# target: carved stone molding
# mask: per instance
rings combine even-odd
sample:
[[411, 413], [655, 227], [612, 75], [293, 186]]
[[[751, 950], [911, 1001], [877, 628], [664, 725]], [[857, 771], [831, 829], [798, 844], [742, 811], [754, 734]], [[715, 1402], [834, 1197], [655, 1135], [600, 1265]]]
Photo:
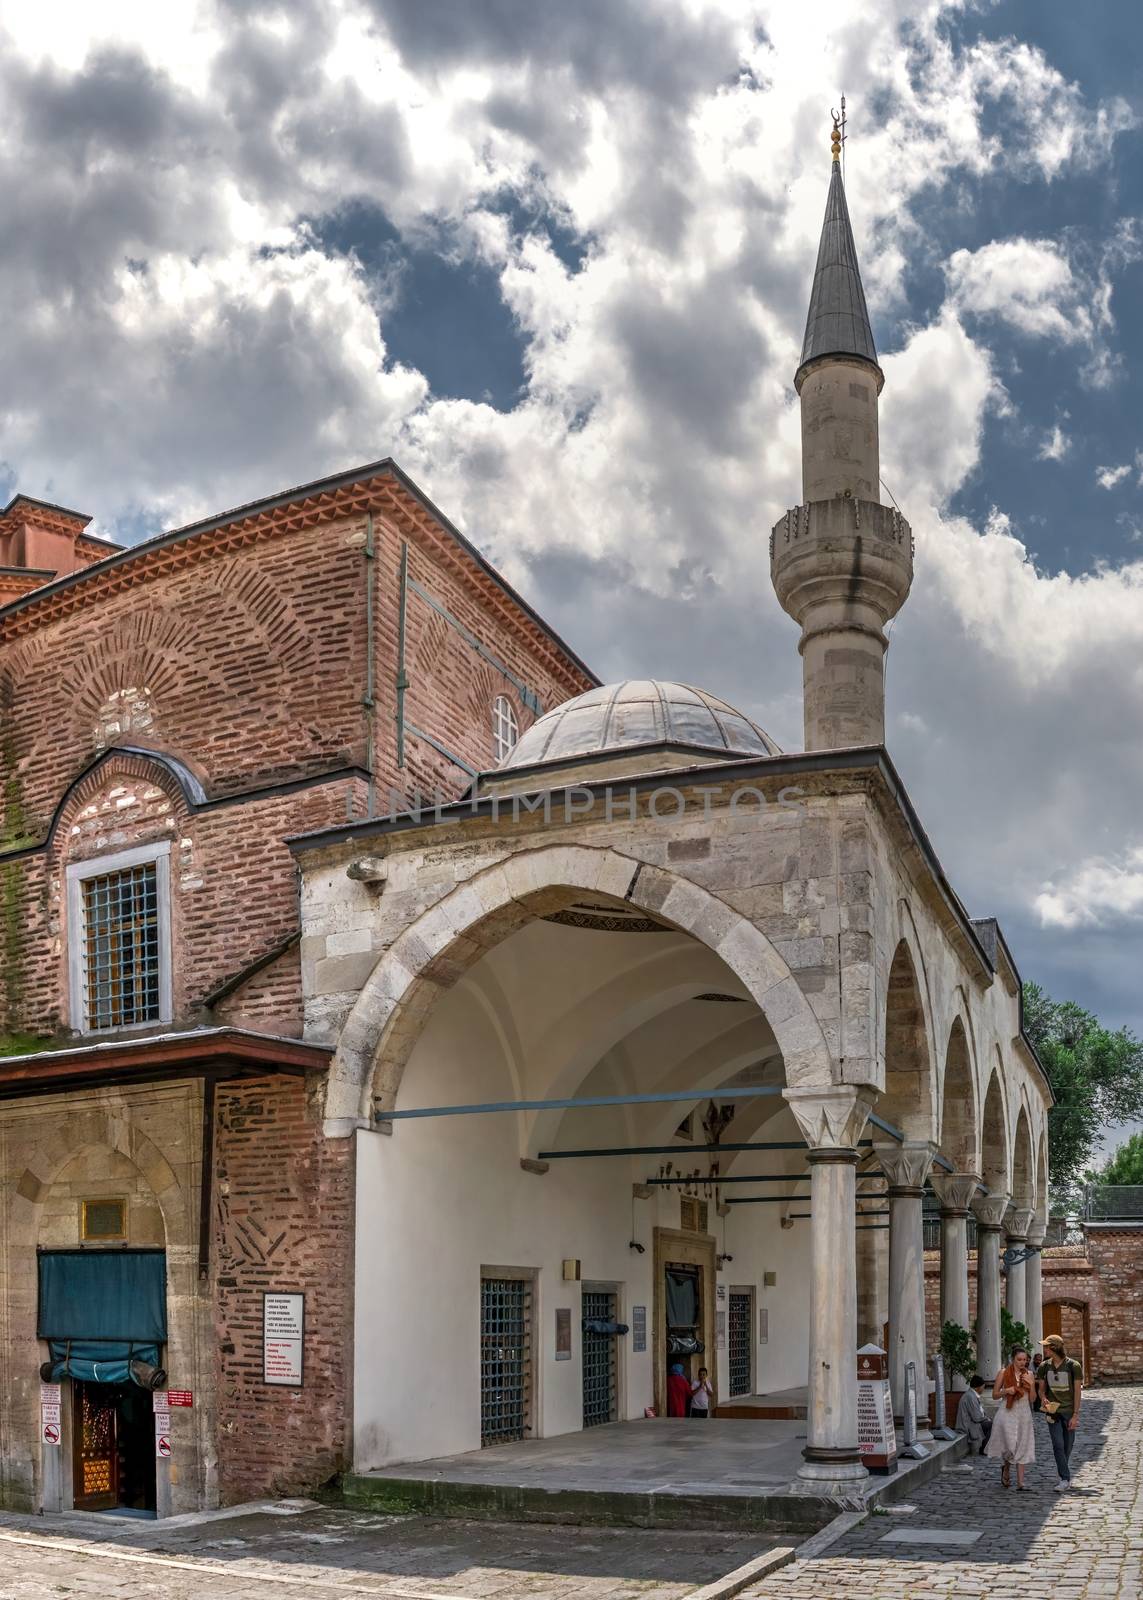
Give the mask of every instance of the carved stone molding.
[[978, 1194], [972, 1202], [971, 1208], [981, 1228], [999, 1231], [1003, 1224], [1005, 1214], [1010, 1203], [1010, 1196], [1004, 1193], [985, 1195]]
[[1042, 1221], [1034, 1221], [1027, 1234], [1027, 1243], [1029, 1247], [1040, 1250], [1043, 1246], [1047, 1230], [1047, 1224]]
[[819, 1089], [784, 1089], [783, 1094], [810, 1149], [856, 1149], [861, 1138], [872, 1107], [872, 1094], [854, 1086], [837, 1085]]
[[940, 1200], [943, 1213], [954, 1215], [967, 1215], [972, 1202], [982, 1181], [978, 1173], [949, 1173], [942, 1170], [931, 1174], [930, 1182]]
[[1034, 1218], [1034, 1210], [1016, 1207], [1011, 1207], [1005, 1212], [1004, 1225], [1009, 1238], [1022, 1243], [1027, 1237], [1028, 1231]]
[[875, 1143], [874, 1149], [882, 1169], [889, 1181], [889, 1195], [908, 1193], [920, 1194], [931, 1169], [936, 1152], [936, 1146], [928, 1141], [906, 1141], [902, 1143]]

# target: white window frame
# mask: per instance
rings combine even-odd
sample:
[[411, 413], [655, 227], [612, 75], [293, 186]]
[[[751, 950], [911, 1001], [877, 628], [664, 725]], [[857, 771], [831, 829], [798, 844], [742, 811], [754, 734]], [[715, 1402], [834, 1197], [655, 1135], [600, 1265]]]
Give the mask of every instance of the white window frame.
[[[498, 764], [507, 758], [518, 742], [520, 737], [519, 720], [511, 700], [507, 695], [501, 694], [495, 697], [493, 704], [493, 731], [495, 755]], [[506, 725], [511, 731], [511, 742], [506, 744], [503, 730]]]
[[[88, 1033], [120, 1033], [171, 1023], [173, 1014], [170, 897], [170, 863], [171, 841], [166, 840], [67, 865], [66, 871], [68, 955], [71, 1025], [77, 1031]], [[157, 1018], [116, 1028], [93, 1028], [89, 1025], [85, 976], [86, 930], [83, 884], [87, 880], [151, 863], [155, 863], [158, 920], [159, 1014]]]

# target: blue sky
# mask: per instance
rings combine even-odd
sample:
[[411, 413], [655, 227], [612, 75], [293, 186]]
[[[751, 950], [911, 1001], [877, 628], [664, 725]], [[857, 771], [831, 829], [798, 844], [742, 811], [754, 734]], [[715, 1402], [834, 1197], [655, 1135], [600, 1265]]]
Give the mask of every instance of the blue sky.
[[337, 0], [176, 0], [161, 9], [123, 0], [69, 11], [9, 0], [0, 23], [0, 169], [11, 226], [0, 239], [0, 289], [9, 312], [1, 358], [0, 483], [93, 512], [102, 533], [129, 539], [391, 452], [605, 677], [654, 674], [696, 682], [742, 706], [789, 749], [801, 742], [797, 635], [772, 598], [766, 559], [768, 527], [799, 496], [798, 427], [792, 384], [829, 171], [829, 110], [844, 88], [849, 108], [846, 185], [886, 383], [882, 404], [882, 473], [917, 532], [917, 580], [891, 638], [888, 746], [971, 913], [999, 915], [1025, 973], [1143, 1033], [1143, 826], [1136, 797], [1143, 791], [1143, 60], [1129, 7], [865, 0], [827, 17], [784, 0]]

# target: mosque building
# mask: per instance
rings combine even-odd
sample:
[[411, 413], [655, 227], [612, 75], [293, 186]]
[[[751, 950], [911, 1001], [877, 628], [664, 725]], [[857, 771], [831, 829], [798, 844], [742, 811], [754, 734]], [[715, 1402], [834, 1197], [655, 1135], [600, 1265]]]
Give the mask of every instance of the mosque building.
[[[302, 974], [308, 1042], [333, 1047], [324, 1107], [326, 1139], [354, 1145], [356, 1239], [352, 1456], [356, 1473], [666, 1412], [668, 1370], [708, 1367], [722, 1414], [767, 1416], [766, 1396], [805, 1399], [808, 1433], [795, 1489], [843, 1495], [867, 1476], [858, 1448], [856, 1349], [886, 1340], [895, 1416], [903, 1418], [910, 1371], [923, 1404], [928, 1389], [921, 1206], [927, 1184], [941, 1197], [941, 1317], [969, 1325], [968, 1220], [975, 1217], [978, 1365], [987, 1379], [1000, 1367], [1001, 1240], [1017, 1243], [1005, 1285], [1008, 1309], [1040, 1334], [1039, 1254], [1047, 1217], [1047, 1081], [1022, 1028], [1020, 977], [996, 921], [970, 917], [948, 880], [885, 748], [885, 627], [909, 596], [915, 551], [909, 523], [879, 497], [878, 402], [883, 383], [858, 268], [836, 142], [796, 390], [801, 404], [803, 496], [772, 529], [770, 569], [779, 601], [801, 630], [806, 748], [786, 754], [751, 720], [705, 689], [646, 679], [593, 687], [548, 711], [454, 803], [331, 827], [290, 841], [302, 878]], [[352, 974], [332, 957], [351, 944], [369, 956]]]

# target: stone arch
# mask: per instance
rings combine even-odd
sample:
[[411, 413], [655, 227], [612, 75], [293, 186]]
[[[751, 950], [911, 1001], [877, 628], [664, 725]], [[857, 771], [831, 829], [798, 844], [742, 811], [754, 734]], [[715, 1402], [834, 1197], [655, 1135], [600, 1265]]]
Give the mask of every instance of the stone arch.
[[1036, 1209], [1037, 1219], [1040, 1224], [1046, 1225], [1050, 1215], [1050, 1202], [1048, 1168], [1048, 1136], [1046, 1126], [1042, 1124], [1039, 1133], [1036, 1158]]
[[832, 1058], [818, 1020], [789, 968], [764, 934], [744, 916], [692, 881], [605, 847], [553, 846], [526, 850], [488, 867], [452, 889], [404, 930], [375, 965], [347, 1019], [329, 1073], [326, 1104], [327, 1132], [343, 1135], [370, 1119], [372, 1099], [392, 1108], [410, 1052], [436, 999], [490, 948], [531, 920], [559, 908], [586, 890], [642, 909], [712, 949], [736, 975], [767, 1018], [782, 1050], [788, 1084], [822, 1088], [832, 1081]]
[[981, 1170], [986, 1185], [991, 1193], [1010, 1193], [1010, 1167], [1007, 1110], [1003, 1074], [998, 1051], [997, 1059], [988, 1080], [981, 1117]]
[[942, 1084], [940, 1129], [938, 1136], [942, 1154], [950, 1161], [958, 1172], [979, 1172], [979, 1124], [974, 1077], [966, 1029], [962, 1018], [959, 1014], [953, 1021], [946, 1048]]
[[931, 1028], [922, 986], [924, 974], [909, 920], [895, 950], [888, 975], [884, 1013], [885, 1090], [878, 1109], [890, 1120], [898, 1124], [909, 1139], [932, 1140], [937, 1132]]
[[1021, 1104], [1017, 1116], [1012, 1145], [1011, 1192], [1013, 1204], [1023, 1210], [1034, 1210], [1036, 1198], [1034, 1161], [1029, 1118], [1026, 1105]]
[[206, 797], [199, 780], [185, 763], [167, 753], [138, 746], [114, 746], [86, 764], [66, 788], [57, 805], [48, 829], [48, 840], [54, 849], [66, 849], [67, 831], [78, 814], [105, 788], [109, 778], [116, 774], [150, 783], [162, 790], [179, 816], [185, 819]]

